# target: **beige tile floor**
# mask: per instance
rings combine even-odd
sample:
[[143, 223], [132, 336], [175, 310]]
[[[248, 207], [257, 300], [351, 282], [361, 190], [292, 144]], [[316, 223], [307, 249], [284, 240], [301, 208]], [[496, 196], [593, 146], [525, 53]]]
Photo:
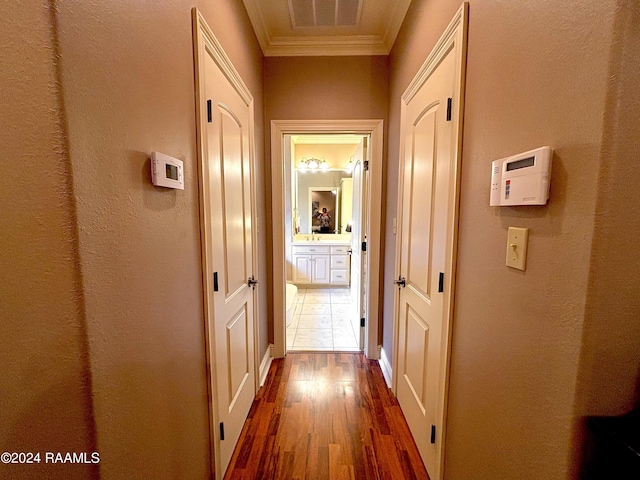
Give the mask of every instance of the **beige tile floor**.
[[291, 351], [358, 351], [358, 345], [351, 321], [354, 314], [349, 288], [304, 289], [299, 287], [292, 324], [286, 329], [287, 349]]

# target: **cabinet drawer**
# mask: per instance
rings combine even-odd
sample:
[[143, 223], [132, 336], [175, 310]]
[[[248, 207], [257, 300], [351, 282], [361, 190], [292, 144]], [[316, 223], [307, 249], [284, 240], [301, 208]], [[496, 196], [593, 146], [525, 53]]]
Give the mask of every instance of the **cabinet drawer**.
[[331, 284], [337, 284], [346, 285], [349, 283], [348, 272], [346, 269], [344, 270], [331, 270]]
[[332, 246], [331, 249], [331, 253], [334, 254], [347, 254], [350, 247], [349, 245], [346, 245], [342, 246]]
[[318, 245], [318, 246], [315, 245], [311, 246], [293, 246], [293, 255], [300, 254], [329, 254], [331, 247], [327, 246]]
[[332, 255], [331, 258], [331, 268], [334, 269], [345, 269], [348, 267], [349, 263], [349, 256], [347, 255]]

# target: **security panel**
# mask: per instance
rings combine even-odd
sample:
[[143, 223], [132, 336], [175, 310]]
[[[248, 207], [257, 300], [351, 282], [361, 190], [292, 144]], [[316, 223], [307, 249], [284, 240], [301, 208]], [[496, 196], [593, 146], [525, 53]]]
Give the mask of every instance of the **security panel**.
[[159, 152], [152, 152], [151, 157], [151, 163], [152, 183], [157, 186], [184, 190], [183, 162], [182, 161]]
[[533, 150], [492, 162], [492, 171], [490, 201], [490, 206], [544, 205], [548, 202], [549, 193], [551, 168], [551, 161], [553, 154], [552, 147], [545, 146]]

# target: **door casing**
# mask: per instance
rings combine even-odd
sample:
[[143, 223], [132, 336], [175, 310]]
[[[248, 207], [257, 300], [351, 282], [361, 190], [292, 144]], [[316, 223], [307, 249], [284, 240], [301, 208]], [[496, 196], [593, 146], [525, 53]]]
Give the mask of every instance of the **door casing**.
[[364, 354], [371, 359], [378, 359], [380, 351], [378, 341], [379, 315], [381, 292], [380, 274], [381, 256], [383, 137], [383, 120], [271, 120], [272, 203], [273, 263], [272, 273], [273, 285], [274, 341], [271, 355], [276, 358], [283, 358], [286, 352], [285, 309], [285, 289], [286, 279], [285, 256], [285, 183], [284, 152], [284, 136], [300, 134], [358, 134], [370, 136], [370, 188], [368, 194], [369, 215], [367, 237], [369, 286], [365, 316], [365, 335]]
[[[446, 431], [446, 420], [449, 378], [451, 343], [451, 332], [454, 302], [459, 210], [460, 169], [462, 153], [462, 136], [466, 66], [468, 15], [469, 2], [464, 2], [415, 76], [402, 96], [401, 113], [402, 119], [407, 105], [424, 84], [443, 59], [454, 46], [458, 46], [456, 61], [456, 70], [452, 111], [453, 130], [452, 135], [454, 162], [453, 163], [454, 172], [451, 198], [452, 202], [450, 211], [452, 226], [448, 240], [444, 287], [444, 299], [442, 331], [442, 350], [444, 356], [440, 373], [441, 385], [439, 389], [438, 409], [437, 416], [441, 431], [436, 434], [439, 445], [439, 468], [437, 473], [429, 472], [433, 479], [444, 477], [444, 458]], [[400, 238], [402, 221], [405, 144], [400, 141], [400, 170], [399, 175], [397, 213], [398, 236], [396, 240], [395, 278], [400, 277], [402, 239]], [[398, 374], [396, 370], [398, 365], [400, 304], [400, 297], [397, 292], [394, 298], [393, 346], [392, 391], [397, 395], [398, 387]], [[400, 138], [405, 138], [402, 130]]]

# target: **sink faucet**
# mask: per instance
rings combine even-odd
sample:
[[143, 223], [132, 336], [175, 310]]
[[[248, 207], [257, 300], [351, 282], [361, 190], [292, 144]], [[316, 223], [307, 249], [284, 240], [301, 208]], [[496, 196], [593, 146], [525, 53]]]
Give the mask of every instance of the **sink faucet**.
[[312, 241], [315, 240], [315, 233], [316, 232], [312, 231]]

